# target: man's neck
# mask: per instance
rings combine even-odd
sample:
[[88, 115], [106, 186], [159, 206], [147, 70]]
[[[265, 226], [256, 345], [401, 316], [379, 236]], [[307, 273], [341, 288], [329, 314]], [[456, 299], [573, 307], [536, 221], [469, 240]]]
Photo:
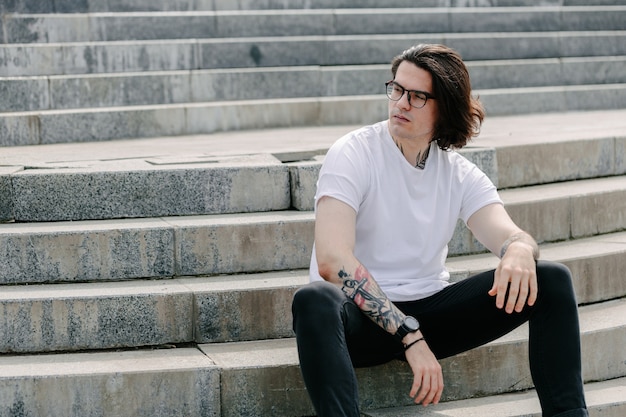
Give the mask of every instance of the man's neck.
[[409, 163], [415, 167], [420, 169], [424, 169], [429, 153], [430, 149], [430, 143], [428, 142], [424, 143], [422, 142], [400, 141], [395, 138], [393, 138], [396, 145], [402, 153], [405, 158]]

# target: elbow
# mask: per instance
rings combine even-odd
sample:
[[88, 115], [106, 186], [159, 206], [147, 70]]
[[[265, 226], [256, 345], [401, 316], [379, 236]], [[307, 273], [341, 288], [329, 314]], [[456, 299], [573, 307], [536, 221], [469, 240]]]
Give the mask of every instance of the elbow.
[[338, 258], [331, 256], [326, 256], [322, 253], [323, 254], [318, 253], [316, 258], [318, 269], [319, 275], [325, 280], [331, 282], [339, 282], [339, 270], [343, 267], [340, 262]]

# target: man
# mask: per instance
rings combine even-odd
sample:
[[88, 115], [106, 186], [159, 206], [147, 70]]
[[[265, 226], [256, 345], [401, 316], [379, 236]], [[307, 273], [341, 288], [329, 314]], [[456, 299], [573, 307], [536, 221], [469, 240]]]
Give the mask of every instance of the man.
[[[320, 172], [316, 197], [315, 241], [310, 271], [312, 283], [297, 291], [293, 304], [294, 323], [303, 378], [318, 416], [359, 416], [357, 383], [353, 367], [377, 365], [398, 358], [408, 361], [414, 377], [409, 395], [424, 406], [439, 403], [443, 389], [443, 376], [438, 360], [480, 346], [529, 321], [530, 367], [544, 416], [575, 417], [587, 415], [581, 379], [580, 342], [576, 302], [569, 271], [559, 264], [538, 260], [539, 249], [533, 238], [515, 225], [506, 212], [493, 184], [479, 169], [451, 149], [462, 148], [478, 131], [485, 114], [479, 101], [472, 97], [468, 71], [457, 52], [441, 45], [419, 45], [402, 53], [392, 61], [392, 80], [387, 83], [389, 119], [347, 134], [330, 148]], [[464, 220], [478, 240], [501, 259], [496, 269], [450, 285], [444, 263], [458, 217]]]

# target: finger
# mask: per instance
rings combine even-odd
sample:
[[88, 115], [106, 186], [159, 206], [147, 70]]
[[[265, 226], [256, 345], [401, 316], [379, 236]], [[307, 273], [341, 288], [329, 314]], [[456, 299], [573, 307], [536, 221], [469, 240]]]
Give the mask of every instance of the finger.
[[506, 299], [507, 291], [509, 287], [509, 283], [512, 278], [508, 271], [503, 271], [500, 276], [496, 286], [496, 304], [497, 308], [501, 309], [505, 307], [505, 303]]
[[431, 385], [430, 378], [426, 374], [422, 379], [421, 383], [421, 387], [419, 391], [419, 394], [415, 397], [414, 402], [417, 404], [421, 403], [427, 396], [429, 394]]
[[442, 370], [440, 369], [437, 376], [438, 382], [438, 389], [435, 396], [433, 400], [433, 404], [438, 404], [441, 398], [443, 391], [444, 387], [443, 374]]
[[520, 281], [519, 292], [516, 303], [515, 308], [515, 312], [521, 312], [525, 306], [529, 293], [529, 279], [528, 275], [524, 275]]
[[497, 284], [499, 280], [501, 273], [500, 263], [495, 271], [494, 276], [493, 284], [491, 289], [487, 293], [491, 296], [495, 296], [497, 293]]
[[517, 302], [520, 288], [521, 277], [519, 271], [515, 271], [511, 276], [510, 283], [508, 290], [508, 297], [505, 310], [509, 314], [513, 312]]
[[436, 373], [431, 376], [430, 390], [425, 397], [422, 402], [422, 405], [426, 406], [432, 403], [439, 389], [438, 388], [438, 379]]
[[535, 303], [537, 299], [538, 293], [538, 287], [536, 273], [533, 271], [530, 278], [529, 283], [529, 291], [528, 302], [527, 302], [529, 306], [533, 306]]
[[417, 395], [422, 383], [422, 374], [420, 373], [416, 373], [415, 375], [414, 373], [414, 378], [411, 390], [409, 394], [411, 398], [415, 398]]

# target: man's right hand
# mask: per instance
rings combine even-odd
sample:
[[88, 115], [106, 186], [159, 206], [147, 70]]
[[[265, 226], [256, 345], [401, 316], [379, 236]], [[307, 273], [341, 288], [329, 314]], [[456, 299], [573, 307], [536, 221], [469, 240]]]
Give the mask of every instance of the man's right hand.
[[[444, 387], [442, 370], [441, 366], [424, 339], [409, 347], [405, 352], [406, 359], [410, 366], [413, 372], [414, 378], [409, 397], [413, 398], [416, 404], [420, 403], [425, 406], [439, 403]], [[407, 345], [422, 336], [420, 331], [406, 336], [403, 342]]]

